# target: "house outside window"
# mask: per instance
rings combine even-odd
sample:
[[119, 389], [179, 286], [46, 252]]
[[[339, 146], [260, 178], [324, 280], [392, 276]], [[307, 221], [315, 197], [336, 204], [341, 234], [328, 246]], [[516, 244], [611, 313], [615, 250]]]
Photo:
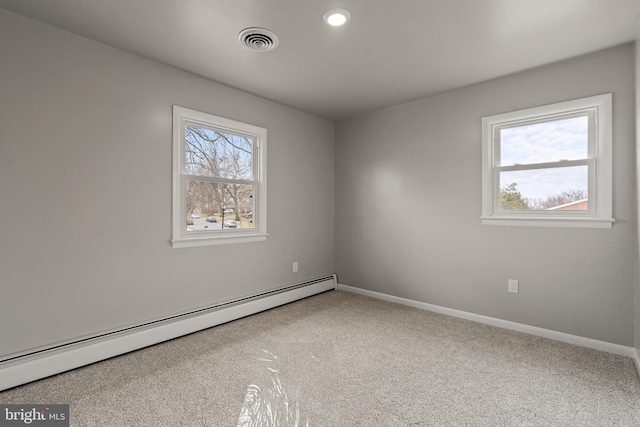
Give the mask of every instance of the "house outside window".
[[555, 104], [490, 116], [482, 119], [483, 142], [482, 179], [483, 205], [482, 224], [501, 225], [610, 228], [613, 222], [612, 209], [612, 94], [605, 94]]
[[267, 239], [266, 222], [266, 154], [267, 130], [260, 127], [178, 106], [173, 106], [173, 190], [172, 247], [184, 247], [260, 241]]

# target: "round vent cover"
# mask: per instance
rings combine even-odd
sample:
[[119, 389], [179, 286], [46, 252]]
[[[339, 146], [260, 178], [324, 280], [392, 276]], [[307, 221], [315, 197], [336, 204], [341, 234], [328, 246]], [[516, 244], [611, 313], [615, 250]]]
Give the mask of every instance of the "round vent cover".
[[271, 31], [263, 28], [253, 27], [242, 30], [239, 34], [239, 41], [245, 46], [253, 50], [265, 52], [275, 49], [279, 43], [279, 39], [277, 35]]

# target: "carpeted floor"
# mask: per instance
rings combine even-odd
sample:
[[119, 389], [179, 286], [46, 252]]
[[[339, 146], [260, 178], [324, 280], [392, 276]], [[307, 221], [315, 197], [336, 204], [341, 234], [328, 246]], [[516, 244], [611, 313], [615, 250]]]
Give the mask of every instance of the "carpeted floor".
[[373, 426], [640, 426], [640, 380], [631, 359], [390, 303], [340, 291], [332, 291], [253, 316], [0, 393], [0, 403], [70, 403], [71, 426], [89, 426]]

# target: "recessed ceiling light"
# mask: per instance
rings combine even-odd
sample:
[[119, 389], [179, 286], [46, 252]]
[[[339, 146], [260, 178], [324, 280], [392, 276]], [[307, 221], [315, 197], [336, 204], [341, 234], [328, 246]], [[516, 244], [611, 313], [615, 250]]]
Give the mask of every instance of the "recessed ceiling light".
[[339, 8], [328, 10], [323, 16], [324, 21], [329, 25], [334, 26], [341, 26], [348, 22], [351, 16], [349, 11], [345, 9]]

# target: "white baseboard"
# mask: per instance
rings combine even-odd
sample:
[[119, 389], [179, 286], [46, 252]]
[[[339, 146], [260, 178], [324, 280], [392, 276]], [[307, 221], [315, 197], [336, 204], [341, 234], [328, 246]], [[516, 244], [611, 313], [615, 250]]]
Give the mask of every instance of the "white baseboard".
[[336, 280], [335, 275], [296, 285], [291, 286], [260, 295], [244, 299], [240, 301], [177, 316], [154, 322], [148, 325], [136, 326], [120, 331], [114, 331], [105, 336], [97, 337], [63, 345], [57, 348], [39, 352], [35, 354], [22, 356], [0, 363], [0, 391], [129, 352], [218, 325], [336, 288]]
[[640, 376], [640, 359], [638, 355], [638, 351], [634, 348], [574, 335], [518, 323], [499, 319], [463, 311], [426, 303], [359, 288], [346, 285], [338, 284], [338, 289], [383, 300], [434, 312], [477, 322], [515, 331], [581, 346], [628, 357], [635, 358], [637, 368]]

